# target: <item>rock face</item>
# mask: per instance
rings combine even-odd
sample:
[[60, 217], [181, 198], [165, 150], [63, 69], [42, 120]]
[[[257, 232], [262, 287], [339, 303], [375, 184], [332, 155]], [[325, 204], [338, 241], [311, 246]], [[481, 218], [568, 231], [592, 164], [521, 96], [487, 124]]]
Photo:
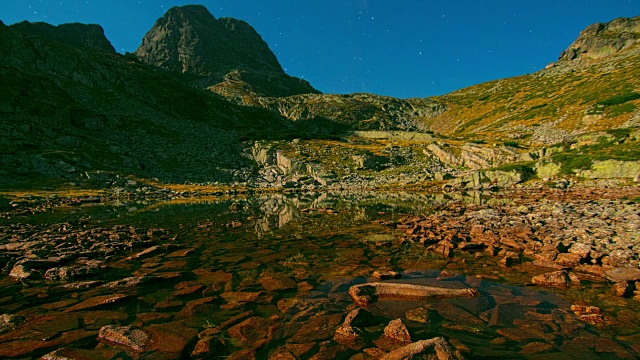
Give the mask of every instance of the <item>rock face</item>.
[[591, 169], [582, 171], [578, 175], [586, 178], [597, 179], [622, 178], [628, 178], [633, 179], [640, 176], [640, 161], [628, 161], [607, 160], [594, 163]]
[[594, 59], [599, 59], [610, 56], [629, 48], [638, 42], [640, 38], [640, 17], [632, 18], [619, 18], [607, 23], [599, 23], [593, 24], [584, 29], [576, 40], [560, 56], [559, 60]]
[[115, 49], [107, 38], [105, 37], [103, 28], [99, 25], [89, 24], [72, 23], [55, 26], [45, 23], [40, 22], [34, 23], [24, 21], [10, 26], [11, 29], [30, 36], [37, 36], [52, 39], [69, 45], [86, 47], [109, 53], [116, 53]]
[[352, 126], [354, 130], [395, 130], [414, 131], [422, 129], [422, 120], [431, 118], [444, 113], [445, 107], [440, 103], [430, 98], [422, 99], [399, 99], [378, 95], [357, 93], [348, 95], [321, 94], [307, 94], [282, 98], [261, 98], [253, 100], [252, 105], [257, 105], [271, 110], [288, 119], [296, 121], [317, 119], [318, 118], [327, 119], [342, 124]]
[[216, 19], [204, 6], [196, 5], [173, 7], [161, 18], [155, 24], [144, 37], [141, 45], [135, 53], [144, 63], [164, 68], [170, 71], [182, 74], [202, 85], [209, 86], [225, 81], [230, 83], [243, 82], [249, 85], [252, 91], [260, 95], [283, 96], [306, 93], [318, 93], [307, 82], [285, 74], [277, 59], [257, 32], [246, 22], [230, 18]]

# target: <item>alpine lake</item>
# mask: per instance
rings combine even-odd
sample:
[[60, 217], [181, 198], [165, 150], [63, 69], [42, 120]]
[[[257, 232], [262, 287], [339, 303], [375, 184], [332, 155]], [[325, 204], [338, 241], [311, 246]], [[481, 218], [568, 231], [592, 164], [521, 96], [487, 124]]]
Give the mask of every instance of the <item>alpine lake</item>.
[[[553, 206], [616, 206], [626, 208], [631, 215], [639, 213], [639, 205], [616, 192], [597, 194], [597, 200], [575, 198], [559, 189], [533, 198], [510, 193], [454, 192], [448, 193], [372, 192], [254, 194], [162, 200], [142, 200], [86, 198], [37, 211], [7, 212], [0, 220], [0, 358], [35, 359], [156, 359], [194, 358], [219, 359], [377, 359], [412, 342], [441, 336], [465, 358], [544, 359], [615, 359], [640, 357], [640, 303], [631, 296], [617, 296], [606, 276], [577, 268], [613, 268], [615, 264], [594, 256], [579, 258], [575, 266], [541, 267], [539, 252], [526, 244], [547, 245], [540, 232], [551, 220], [541, 221], [533, 215], [549, 206], [551, 211], [538, 217], [563, 220]], [[381, 296], [362, 306], [349, 293], [353, 286], [376, 282], [411, 284], [450, 289], [474, 289], [475, 297], [394, 298]], [[533, 285], [532, 277], [569, 268], [579, 282], [557, 286]], [[340, 336], [347, 315], [362, 307], [362, 319], [351, 336]], [[493, 227], [493, 246], [477, 239]], [[398, 318], [402, 323], [395, 333], [388, 323]], [[509, 228], [515, 240], [507, 240], [501, 229]], [[520, 218], [531, 222], [523, 235]], [[611, 227], [625, 221], [612, 215]], [[565, 227], [583, 229], [585, 225], [574, 222]], [[33, 197], [24, 197], [24, 203], [38, 200]]]

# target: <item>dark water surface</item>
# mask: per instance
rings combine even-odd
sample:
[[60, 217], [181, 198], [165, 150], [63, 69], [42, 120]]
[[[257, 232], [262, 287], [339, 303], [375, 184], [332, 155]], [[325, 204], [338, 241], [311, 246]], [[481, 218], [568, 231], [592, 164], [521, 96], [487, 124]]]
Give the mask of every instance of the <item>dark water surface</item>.
[[[0, 322], [0, 358], [37, 358], [58, 349], [59, 354], [71, 354], [70, 358], [141, 358], [166, 359], [195, 356], [206, 358], [256, 358], [275, 359], [342, 358], [371, 359], [399, 346], [384, 339], [382, 330], [391, 319], [402, 318], [414, 341], [442, 335], [468, 358], [595, 359], [635, 358], [640, 355], [640, 325], [625, 323], [625, 318], [639, 311], [636, 303], [610, 296], [608, 287], [598, 283], [588, 283], [580, 289], [568, 290], [524, 286], [532, 276], [528, 267], [501, 268], [496, 259], [461, 253], [447, 259], [429, 252], [419, 245], [401, 245], [403, 233], [391, 224], [406, 214], [431, 214], [434, 205], [455, 201], [472, 204], [506, 201], [476, 193], [462, 195], [385, 193], [285, 195], [175, 202], [100, 204], [62, 208], [29, 217], [2, 219], [2, 244], [8, 243], [13, 231], [7, 225], [28, 223], [40, 226], [69, 222], [74, 229], [109, 229], [119, 225], [155, 230], [160, 239], [129, 248], [117, 249], [102, 258], [73, 260], [102, 260], [101, 270], [61, 282], [34, 277], [18, 281], [4, 274], [0, 281], [0, 313], [14, 316], [11, 321]], [[454, 288], [472, 287], [480, 292], [479, 297], [435, 300], [423, 302], [382, 300], [366, 307], [376, 316], [377, 324], [363, 329], [364, 344], [350, 348], [331, 340], [348, 312], [357, 307], [347, 292], [352, 285], [377, 280], [370, 277], [374, 271], [391, 270], [401, 273], [403, 278], [393, 281]], [[132, 325], [149, 335], [142, 348], [97, 338], [101, 328], [111, 325]], [[575, 303], [600, 306], [611, 321], [599, 326], [581, 322], [569, 307]]]

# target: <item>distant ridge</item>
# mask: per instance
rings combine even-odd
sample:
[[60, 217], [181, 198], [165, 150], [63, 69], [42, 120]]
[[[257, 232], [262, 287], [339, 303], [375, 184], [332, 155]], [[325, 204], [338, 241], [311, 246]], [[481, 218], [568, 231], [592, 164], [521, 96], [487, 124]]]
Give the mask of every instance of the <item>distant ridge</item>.
[[110, 42], [106, 37], [103, 29], [100, 25], [92, 24], [85, 24], [75, 23], [63, 24], [56, 26], [41, 22], [32, 23], [24, 21], [10, 26], [12, 29], [29, 36], [38, 36], [47, 38], [70, 45], [88, 47], [93, 49], [111, 53], [116, 53], [116, 51]]

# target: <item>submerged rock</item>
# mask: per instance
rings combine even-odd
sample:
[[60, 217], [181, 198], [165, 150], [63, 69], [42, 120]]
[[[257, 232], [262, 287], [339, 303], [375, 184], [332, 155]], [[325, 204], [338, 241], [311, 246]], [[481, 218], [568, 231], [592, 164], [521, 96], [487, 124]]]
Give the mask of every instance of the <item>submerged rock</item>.
[[97, 272], [101, 266], [102, 262], [95, 260], [87, 261], [84, 265], [68, 266], [62, 266], [49, 269], [45, 272], [44, 276], [46, 280], [52, 281], [56, 281], [67, 282], [93, 274]]
[[364, 345], [364, 341], [361, 335], [361, 330], [348, 325], [342, 325], [337, 328], [333, 338], [334, 341], [338, 343], [346, 346], [353, 349], [361, 349]]
[[144, 350], [149, 339], [149, 334], [142, 330], [132, 326], [123, 326], [109, 325], [101, 328], [98, 335], [98, 339], [127, 347], [139, 352]]
[[399, 349], [393, 351], [381, 357], [381, 360], [399, 360], [421, 358], [444, 360], [462, 360], [463, 358], [460, 352], [451, 347], [443, 337], [437, 337], [432, 339], [415, 342]]
[[13, 329], [25, 320], [23, 316], [14, 315], [10, 314], [2, 314], [4, 315], [0, 315], [0, 334], [7, 332]]
[[397, 283], [365, 283], [367, 284], [354, 285], [349, 289], [349, 293], [355, 302], [363, 307], [371, 303], [376, 302], [380, 299], [411, 300], [425, 300], [433, 297], [440, 298], [469, 297], [478, 296], [479, 294], [476, 290], [468, 288], [464, 289], [453, 289], [449, 288], [425, 286]]
[[394, 271], [374, 271], [372, 275], [374, 277], [381, 280], [394, 279], [398, 279], [402, 277], [403, 276], [399, 273]]
[[358, 327], [364, 327], [369, 326], [377, 324], [376, 323], [374, 316], [368, 311], [362, 308], [358, 308], [350, 312], [345, 319], [343, 325], [353, 326]]
[[405, 315], [406, 319], [412, 321], [423, 324], [430, 324], [442, 320], [442, 318], [439, 314], [437, 310], [432, 309], [424, 307], [413, 309], [406, 312]]

